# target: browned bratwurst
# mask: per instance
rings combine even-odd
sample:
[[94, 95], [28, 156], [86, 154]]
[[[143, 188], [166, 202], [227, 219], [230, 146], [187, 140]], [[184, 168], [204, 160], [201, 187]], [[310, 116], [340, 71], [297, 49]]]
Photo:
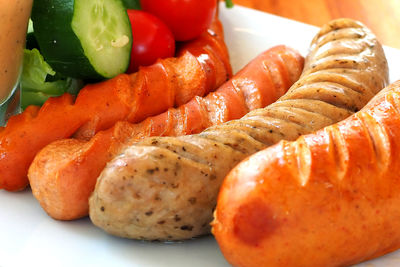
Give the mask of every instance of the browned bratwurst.
[[[236, 166], [224, 180], [220, 190], [212, 231], [226, 260], [235, 267], [258, 267], [262, 266], [275, 267], [287, 266], [294, 267], [332, 267], [349, 266], [400, 249], [400, 188], [399, 183], [400, 159], [398, 155], [400, 147], [400, 80], [385, 88], [361, 110], [345, 120], [308, 135], [302, 136], [293, 142], [283, 141], [251, 156]], [[380, 264], [378, 266], [398, 266], [398, 264]], [[373, 264], [366, 264], [363, 266], [376, 266]]]
[[149, 138], [128, 147], [124, 152], [109, 163], [98, 179], [95, 191], [90, 199], [90, 217], [94, 224], [117, 236], [139, 239], [180, 240], [209, 233], [212, 214], [220, 186], [225, 176], [235, 165], [246, 157], [283, 139], [292, 140], [303, 134], [307, 134], [344, 119], [360, 109], [379, 91], [388, 83], [388, 72], [387, 63], [381, 46], [371, 32], [360, 23], [347, 19], [339, 19], [324, 25], [311, 44], [310, 52], [306, 59], [305, 68], [299, 81], [277, 102], [265, 108], [253, 111], [241, 119], [210, 128], [200, 134], [180, 137], [167, 137]]

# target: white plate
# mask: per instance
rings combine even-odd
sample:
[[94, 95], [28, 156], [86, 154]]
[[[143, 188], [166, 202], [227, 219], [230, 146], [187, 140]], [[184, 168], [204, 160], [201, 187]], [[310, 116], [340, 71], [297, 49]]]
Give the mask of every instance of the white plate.
[[[29, 190], [18, 193], [11, 193], [0, 191], [0, 267], [23, 266], [127, 266], [176, 266], [189, 266], [193, 267], [216, 266], [229, 266], [223, 258], [216, 242], [211, 236], [181, 243], [168, 244], [132, 241], [114, 237], [107, 234], [93, 226], [88, 219], [84, 219], [71, 222], [61, 222], [53, 220], [45, 214]], [[225, 34], [231, 57], [234, 70], [238, 70], [260, 52], [278, 44], [285, 44], [298, 49], [304, 56], [307, 52], [308, 46], [318, 28], [238, 6], [228, 11], [221, 5], [220, 15], [225, 28]], [[358, 265], [363, 267], [380, 266], [400, 266], [400, 252], [395, 252], [378, 259]], [[391, 82], [400, 78], [400, 51], [385, 47], [391, 70]]]

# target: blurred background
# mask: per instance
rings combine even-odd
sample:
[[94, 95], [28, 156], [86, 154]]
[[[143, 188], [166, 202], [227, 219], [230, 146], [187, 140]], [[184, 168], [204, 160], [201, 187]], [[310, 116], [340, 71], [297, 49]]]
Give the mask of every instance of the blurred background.
[[234, 3], [240, 5], [259, 10], [317, 26], [320, 26], [333, 18], [346, 17], [356, 19], [362, 22], [372, 30], [383, 44], [400, 49], [400, 0], [309, 0], [305, 1], [293, 0], [234, 0]]

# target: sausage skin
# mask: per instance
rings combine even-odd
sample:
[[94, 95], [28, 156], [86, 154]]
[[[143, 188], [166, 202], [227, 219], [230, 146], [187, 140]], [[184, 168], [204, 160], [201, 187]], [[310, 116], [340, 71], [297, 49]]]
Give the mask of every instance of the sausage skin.
[[[187, 103], [177, 108], [172, 108], [167, 111], [156, 116], [152, 116], [137, 124], [121, 121], [108, 130], [97, 133], [91, 140], [86, 142], [76, 139], [62, 139], [49, 144], [36, 155], [28, 171], [28, 177], [33, 194], [47, 214], [57, 220], [73, 220], [88, 215], [89, 207], [88, 199], [94, 189], [97, 178], [108, 162], [124, 149], [126, 143], [134, 142], [149, 136], [177, 136], [194, 133], [198, 133], [210, 126], [220, 124], [227, 121], [240, 118], [251, 110], [263, 107], [274, 102], [287, 91], [290, 87], [299, 77], [303, 69], [304, 59], [298, 52], [288, 47], [280, 45], [267, 50], [255, 58], [232, 78], [213, 92], [204, 97], [196, 97]], [[272, 77], [281, 77], [282, 83], [274, 83]], [[266, 71], [265, 64], [274, 70], [270, 73]], [[259, 75], [264, 75], [264, 79], [258, 79]], [[285, 64], [289, 68], [283, 68]], [[255, 85], [253, 81], [258, 81]]]
[[235, 165], [245, 158], [281, 140], [296, 140], [300, 135], [307, 134], [344, 119], [360, 109], [379, 91], [387, 84], [388, 76], [387, 63], [381, 46], [372, 33], [360, 23], [349, 19], [339, 19], [324, 25], [311, 44], [310, 52], [305, 61], [305, 68], [299, 81], [292, 86], [286, 94], [275, 103], [265, 108], [252, 111], [241, 119], [210, 128], [199, 134], [180, 137], [165, 137], [149, 138], [128, 147], [108, 164], [98, 178], [95, 190], [90, 199], [89, 212], [92, 222], [111, 234], [129, 238], [142, 239], [177, 240], [190, 238], [209, 233], [212, 216], [220, 186], [224, 178]]
[[325, 267], [346, 266], [377, 257], [400, 248], [400, 159], [397, 154], [400, 149], [400, 80], [380, 93], [363, 109], [346, 120], [323, 129], [314, 134], [302, 136], [294, 142], [283, 141], [248, 158], [232, 170], [223, 183], [219, 196], [213, 224], [213, 232], [226, 259], [234, 266], [291, 266], [295, 267], [306, 266]]

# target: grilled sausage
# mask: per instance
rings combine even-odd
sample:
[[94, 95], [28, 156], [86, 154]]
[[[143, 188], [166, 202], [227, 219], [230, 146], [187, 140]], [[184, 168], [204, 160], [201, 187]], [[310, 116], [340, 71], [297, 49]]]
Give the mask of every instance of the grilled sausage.
[[173, 138], [167, 137], [149, 138], [130, 146], [108, 164], [99, 177], [95, 190], [90, 199], [90, 217], [94, 224], [112, 234], [124, 237], [139, 239], [180, 240], [210, 233], [210, 224], [219, 188], [224, 178], [233, 167], [246, 157], [281, 140], [294, 140], [301, 135], [309, 133], [344, 119], [360, 109], [379, 91], [388, 83], [388, 69], [383, 50], [373, 34], [364, 26], [358, 22], [347, 19], [339, 19], [324, 25], [311, 44], [310, 52], [306, 59], [305, 68], [300, 78], [279, 101], [265, 108], [253, 111], [241, 119], [210, 128], [200, 134]]
[[400, 159], [398, 155], [400, 144], [400, 80], [381, 92], [363, 109], [349, 118], [337, 124], [325, 128], [313, 134], [302, 136], [294, 142], [283, 141], [248, 158], [232, 170], [225, 180], [221, 188], [212, 229], [225, 257], [233, 266], [252, 267], [264, 266], [321, 267], [347, 266], [391, 252], [400, 248], [400, 190], [399, 181]]
[[[133, 142], [149, 136], [178, 136], [193, 133], [198, 133], [210, 126], [215, 125], [244, 116], [248, 111], [263, 107], [274, 102], [287, 91], [290, 87], [299, 77], [303, 69], [304, 59], [297, 51], [285, 46], [276, 46], [262, 53], [254, 59], [226, 83], [205, 97], [196, 97], [186, 104], [174, 109], [170, 109], [164, 113], [150, 117], [138, 124], [131, 124], [125, 121], [119, 122], [109, 129], [98, 133], [88, 142], [76, 139], [62, 139], [49, 144], [36, 155], [28, 171], [29, 182], [34, 195], [48, 215], [59, 220], [72, 220], [88, 215], [89, 207], [88, 199], [94, 188], [98, 177], [108, 161], [120, 153], [126, 142]], [[281, 83], [277, 84], [271, 81], [275, 79]], [[241, 84], [245, 86], [237, 86]]]

